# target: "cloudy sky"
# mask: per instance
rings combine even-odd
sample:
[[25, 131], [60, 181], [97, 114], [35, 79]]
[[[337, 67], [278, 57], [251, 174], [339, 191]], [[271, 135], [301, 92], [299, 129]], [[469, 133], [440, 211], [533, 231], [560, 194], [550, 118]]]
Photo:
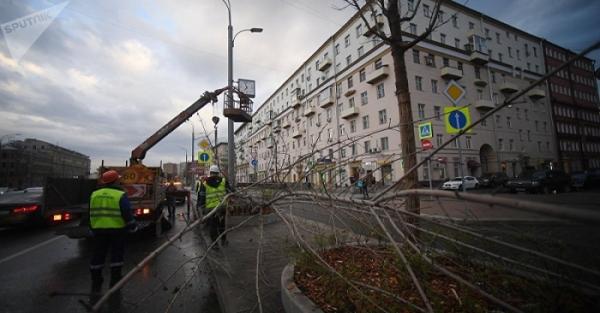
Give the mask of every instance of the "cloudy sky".
[[[225, 87], [227, 77], [227, 11], [222, 0], [164, 0], [160, 1], [86, 0], [72, 0], [19, 61], [12, 57], [4, 37], [0, 39], [0, 137], [16, 133], [22, 134], [4, 138], [37, 138], [90, 155], [94, 168], [103, 160], [108, 164], [122, 164], [129, 158], [131, 150], [164, 124], [194, 101], [205, 91]], [[237, 37], [234, 52], [234, 78], [249, 78], [257, 81], [257, 95], [255, 105], [259, 104], [354, 13], [350, 9], [337, 11], [343, 0], [231, 0], [234, 31], [257, 26], [264, 28], [263, 34], [244, 33]], [[586, 0], [516, 0], [498, 1], [468, 0], [467, 6], [576, 51], [599, 39], [600, 20], [596, 17], [600, 10], [600, 1]], [[203, 124], [212, 139], [212, 115], [219, 115], [223, 104], [219, 103], [214, 107], [208, 106], [147, 153], [145, 163], [154, 165], [160, 162], [181, 162], [191, 150], [192, 126], [199, 137], [205, 134]], [[65, 1], [0, 0], [0, 25]], [[225, 139], [226, 124], [223, 120], [219, 126], [219, 137]], [[591, 56], [600, 63], [600, 52]]]

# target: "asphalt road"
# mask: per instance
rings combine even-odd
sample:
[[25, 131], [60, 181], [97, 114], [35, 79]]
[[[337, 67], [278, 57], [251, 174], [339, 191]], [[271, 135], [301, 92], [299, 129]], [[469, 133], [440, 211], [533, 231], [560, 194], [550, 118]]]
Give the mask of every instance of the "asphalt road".
[[[90, 278], [88, 264], [92, 250], [91, 242], [84, 239], [76, 240], [54, 234], [59, 230], [74, 225], [63, 225], [54, 227], [32, 228], [0, 228], [0, 312], [86, 312], [86, 308], [81, 302], [90, 303]], [[203, 264], [198, 265], [193, 261], [186, 263], [192, 258], [203, 255], [199, 234], [193, 231], [187, 234], [173, 246], [169, 247], [156, 259], [148, 265], [125, 286], [120, 297], [113, 298], [102, 311], [107, 312], [164, 312], [175, 293], [182, 288], [179, 295], [171, 308], [171, 312], [220, 312], [217, 300], [209, 281], [209, 275]], [[149, 253], [165, 241], [167, 237], [155, 238], [150, 233], [141, 233], [129, 236], [126, 251], [124, 273], [131, 269]], [[164, 235], [173, 234], [185, 225], [183, 218], [178, 216], [174, 227]], [[105, 281], [103, 292], [107, 289], [109, 270], [105, 268]], [[182, 285], [192, 276], [187, 286]], [[177, 209], [183, 213], [183, 206]]]

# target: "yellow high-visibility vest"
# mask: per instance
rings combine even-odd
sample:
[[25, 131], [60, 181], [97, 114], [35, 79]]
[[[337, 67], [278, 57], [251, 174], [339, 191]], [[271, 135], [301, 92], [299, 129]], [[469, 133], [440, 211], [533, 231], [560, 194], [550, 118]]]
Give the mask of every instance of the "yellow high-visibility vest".
[[125, 222], [121, 214], [120, 204], [120, 200], [124, 193], [123, 191], [107, 188], [102, 188], [92, 193], [90, 203], [90, 227], [93, 229], [117, 229], [125, 227]]
[[226, 182], [224, 178], [217, 187], [213, 187], [204, 182], [205, 190], [205, 195], [206, 199], [205, 201], [204, 212], [207, 213], [216, 207], [223, 199], [226, 194]]

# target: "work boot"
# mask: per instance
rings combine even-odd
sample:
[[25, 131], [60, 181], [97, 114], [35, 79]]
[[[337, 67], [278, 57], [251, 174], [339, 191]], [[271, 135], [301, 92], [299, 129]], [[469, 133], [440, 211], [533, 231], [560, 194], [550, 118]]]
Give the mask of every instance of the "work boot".
[[92, 269], [91, 271], [90, 269], [92, 281], [92, 293], [98, 293], [100, 292], [102, 287], [103, 281], [102, 269]]
[[121, 267], [113, 267], [111, 268], [110, 287], [112, 287], [120, 280], [122, 276], [121, 271]]

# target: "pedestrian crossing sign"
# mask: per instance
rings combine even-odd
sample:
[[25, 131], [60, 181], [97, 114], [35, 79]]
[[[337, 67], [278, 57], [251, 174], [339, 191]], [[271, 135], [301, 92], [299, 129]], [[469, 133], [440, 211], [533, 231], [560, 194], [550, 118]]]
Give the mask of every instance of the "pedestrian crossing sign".
[[419, 135], [419, 139], [428, 139], [433, 137], [432, 127], [432, 123], [430, 122], [421, 124], [418, 125]]

